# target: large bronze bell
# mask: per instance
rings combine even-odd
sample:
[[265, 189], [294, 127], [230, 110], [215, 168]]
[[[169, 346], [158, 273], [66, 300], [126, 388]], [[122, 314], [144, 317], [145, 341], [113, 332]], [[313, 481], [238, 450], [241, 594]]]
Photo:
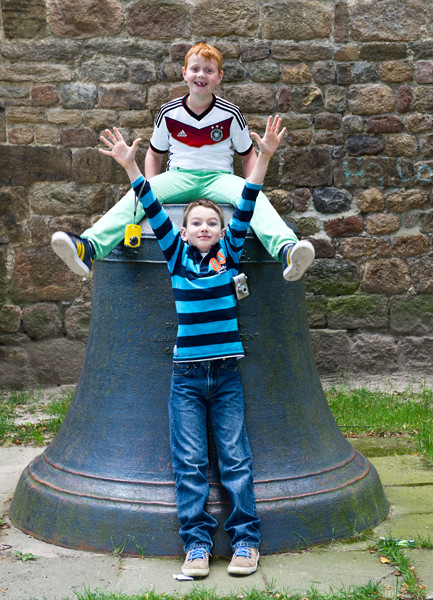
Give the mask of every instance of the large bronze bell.
[[[41, 456], [32, 461], [22, 474], [9, 511], [14, 525], [37, 538], [66, 547], [110, 552], [119, 547], [130, 555], [182, 555], [169, 444], [167, 408], [172, 366], [172, 349], [176, 334], [176, 317], [168, 270], [156, 240], [149, 228], [145, 229], [137, 255], [120, 248], [95, 265], [91, 323], [84, 365], [71, 406], [59, 433]], [[373, 466], [345, 440], [330, 411], [318, 376], [310, 342], [303, 280], [293, 283], [283, 282], [280, 265], [272, 260], [251, 232], [247, 238], [243, 268], [248, 277], [251, 295], [239, 303], [239, 322], [247, 357], [241, 361], [246, 400], [247, 427], [253, 454], [257, 509], [262, 521], [262, 553], [277, 553], [349, 536], [375, 526], [387, 516], [388, 506], [380, 480]], [[230, 545], [222, 525], [230, 510], [219, 480], [214, 445], [210, 439], [210, 495], [207, 509], [220, 521], [213, 554], [230, 555]], [[167, 206], [172, 219], [180, 225], [183, 206]], [[226, 208], [226, 221], [232, 209]]]

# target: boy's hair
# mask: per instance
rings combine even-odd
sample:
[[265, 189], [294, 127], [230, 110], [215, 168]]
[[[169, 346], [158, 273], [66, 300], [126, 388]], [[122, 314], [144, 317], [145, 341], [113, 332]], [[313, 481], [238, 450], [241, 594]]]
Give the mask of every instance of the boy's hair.
[[192, 202], [188, 204], [184, 211], [183, 218], [183, 227], [187, 226], [188, 217], [192, 209], [198, 206], [203, 206], [209, 208], [213, 210], [217, 213], [220, 223], [222, 230], [225, 225], [224, 217], [224, 213], [222, 209], [216, 203], [209, 199], [201, 199]]
[[204, 43], [198, 43], [190, 48], [185, 57], [184, 67], [187, 69], [188, 59], [193, 55], [200, 55], [207, 60], [216, 60], [218, 67], [218, 74], [220, 74], [222, 70], [223, 59], [221, 53], [214, 47], [208, 44]]

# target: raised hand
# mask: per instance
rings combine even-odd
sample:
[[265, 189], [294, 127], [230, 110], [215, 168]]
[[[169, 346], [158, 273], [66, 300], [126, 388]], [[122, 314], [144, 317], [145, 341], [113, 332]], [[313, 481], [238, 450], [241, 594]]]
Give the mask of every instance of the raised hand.
[[256, 132], [251, 132], [251, 136], [255, 139], [259, 148], [260, 152], [264, 155], [269, 157], [273, 155], [278, 147], [286, 131], [286, 126], [279, 132], [282, 120], [277, 114], [275, 117], [269, 116], [268, 118], [265, 132], [262, 138]]
[[141, 141], [141, 138], [136, 139], [131, 146], [128, 146], [120, 132], [116, 127], [113, 127], [113, 134], [110, 130], [106, 129], [105, 132], [109, 139], [103, 136], [99, 136], [101, 140], [110, 150], [99, 149], [100, 153], [110, 156], [116, 160], [120, 165], [126, 169], [133, 163], [135, 162], [135, 157], [138, 146]]

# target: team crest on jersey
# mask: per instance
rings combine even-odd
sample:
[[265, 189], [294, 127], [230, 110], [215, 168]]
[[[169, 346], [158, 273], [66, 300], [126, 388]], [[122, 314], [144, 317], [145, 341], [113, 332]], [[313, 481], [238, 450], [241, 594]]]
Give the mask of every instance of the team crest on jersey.
[[212, 129], [210, 135], [211, 139], [215, 142], [220, 142], [223, 137], [223, 132], [221, 128], [216, 127]]

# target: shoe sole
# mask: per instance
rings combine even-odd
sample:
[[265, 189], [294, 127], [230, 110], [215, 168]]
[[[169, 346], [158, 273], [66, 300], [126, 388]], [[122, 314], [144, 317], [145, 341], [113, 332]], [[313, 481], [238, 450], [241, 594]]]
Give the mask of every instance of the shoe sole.
[[292, 253], [290, 263], [284, 271], [283, 276], [286, 281], [296, 281], [302, 278], [305, 272], [312, 263], [315, 257], [314, 247], [311, 243], [304, 241], [300, 241]]
[[85, 276], [91, 271], [79, 257], [75, 246], [68, 235], [62, 232], [55, 232], [51, 239], [51, 246], [53, 250], [76, 275]]
[[182, 569], [182, 573], [187, 576], [194, 577], [203, 577], [208, 576], [209, 572], [209, 569], [205, 570], [201, 569]]
[[259, 558], [260, 556], [258, 552], [257, 559], [255, 566], [251, 567], [232, 567], [229, 565], [227, 569], [228, 573], [232, 575], [248, 575], [252, 574], [257, 571]]

